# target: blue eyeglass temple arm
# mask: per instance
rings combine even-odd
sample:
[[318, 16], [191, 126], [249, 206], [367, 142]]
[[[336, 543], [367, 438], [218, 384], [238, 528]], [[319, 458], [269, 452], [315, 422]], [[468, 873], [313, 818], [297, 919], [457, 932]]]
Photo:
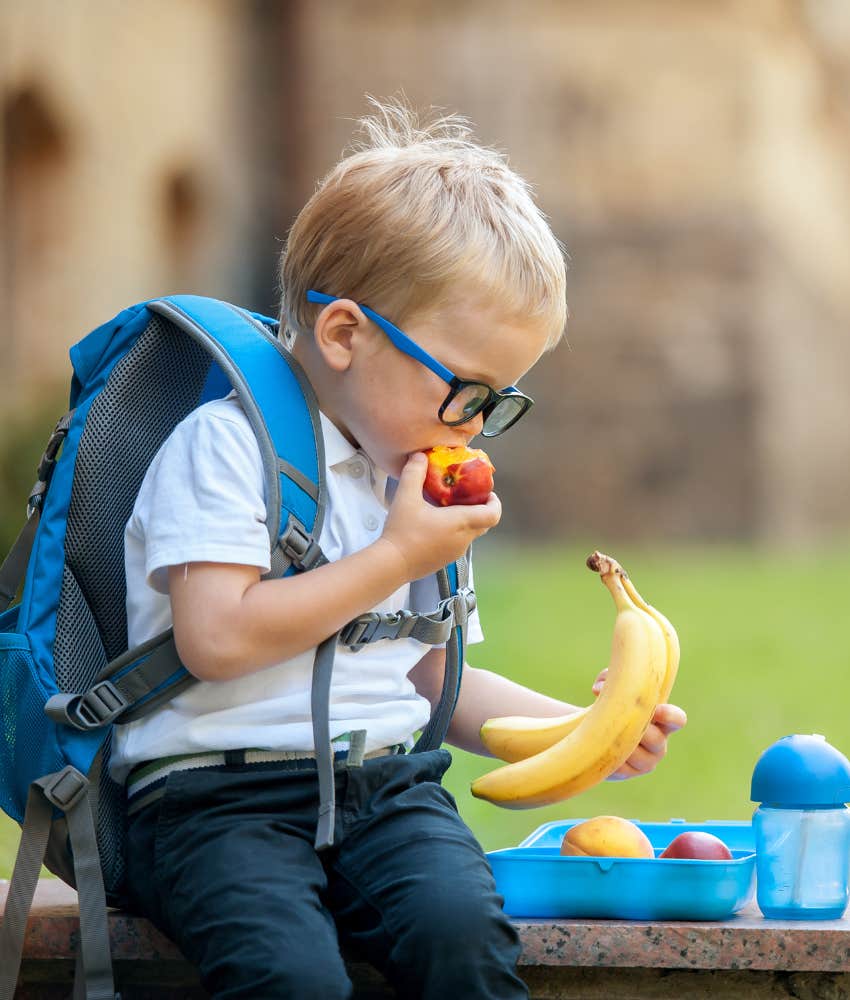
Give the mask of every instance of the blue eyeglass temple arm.
[[[452, 383], [456, 376], [427, 353], [398, 328], [393, 324], [366, 306], [358, 303], [359, 307], [365, 315], [382, 329], [394, 345], [404, 353], [412, 357], [428, 368], [448, 384]], [[319, 304], [330, 304], [340, 298], [311, 290], [307, 290], [306, 297], [308, 301]]]

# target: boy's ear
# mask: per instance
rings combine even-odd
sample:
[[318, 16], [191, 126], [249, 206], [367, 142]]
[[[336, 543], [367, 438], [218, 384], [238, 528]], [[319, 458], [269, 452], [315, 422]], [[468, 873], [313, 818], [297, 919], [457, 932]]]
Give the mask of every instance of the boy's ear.
[[350, 364], [355, 334], [366, 323], [366, 318], [354, 301], [347, 299], [337, 299], [325, 307], [317, 318], [314, 329], [314, 340], [327, 365], [335, 371], [342, 372], [347, 370]]

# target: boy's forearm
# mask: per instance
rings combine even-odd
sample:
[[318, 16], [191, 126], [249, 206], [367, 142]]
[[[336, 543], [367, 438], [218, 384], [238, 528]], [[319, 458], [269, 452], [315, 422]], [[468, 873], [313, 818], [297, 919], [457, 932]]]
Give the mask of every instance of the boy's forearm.
[[493, 672], [467, 666], [464, 669], [461, 691], [447, 738], [450, 743], [464, 750], [486, 756], [492, 756], [483, 746], [480, 740], [480, 728], [487, 719], [507, 716], [554, 717], [577, 711], [578, 706], [549, 697]]
[[385, 539], [378, 539], [374, 544], [345, 558], [297, 575], [280, 579], [258, 581], [247, 588], [239, 601], [228, 607], [226, 615], [209, 613], [204, 623], [204, 609], [197, 609], [202, 619], [193, 630], [195, 641], [181, 641], [181, 635], [174, 622], [178, 649], [191, 672], [205, 680], [228, 680], [259, 670], [290, 658], [317, 645], [353, 618], [369, 610], [407, 582], [405, 561], [394, 545]]

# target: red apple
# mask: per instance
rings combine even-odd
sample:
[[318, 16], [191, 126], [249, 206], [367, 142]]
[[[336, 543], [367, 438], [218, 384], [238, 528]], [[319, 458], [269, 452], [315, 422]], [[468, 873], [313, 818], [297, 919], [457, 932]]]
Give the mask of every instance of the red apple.
[[470, 449], [464, 446], [440, 446], [427, 449], [428, 465], [423, 491], [427, 499], [439, 506], [462, 504], [468, 505], [485, 503], [493, 488], [493, 477], [494, 467], [482, 449]]
[[726, 844], [719, 838], [707, 832], [695, 831], [685, 831], [674, 838], [659, 856], [661, 858], [694, 859], [711, 860], [732, 860], [732, 854]]

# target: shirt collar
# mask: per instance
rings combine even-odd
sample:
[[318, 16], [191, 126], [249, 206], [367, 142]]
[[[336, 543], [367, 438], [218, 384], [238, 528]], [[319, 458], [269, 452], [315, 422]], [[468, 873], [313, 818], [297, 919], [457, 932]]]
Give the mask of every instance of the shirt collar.
[[321, 427], [323, 435], [326, 465], [331, 469], [353, 458], [358, 452], [331, 420], [323, 412], [319, 412]]
[[361, 449], [356, 449], [346, 438], [339, 429], [324, 413], [320, 411], [320, 421], [324, 439], [325, 459], [327, 467], [338, 472], [348, 462], [359, 456], [366, 464], [369, 471], [373, 491], [382, 504], [386, 505], [387, 474], [377, 467], [370, 457]]

